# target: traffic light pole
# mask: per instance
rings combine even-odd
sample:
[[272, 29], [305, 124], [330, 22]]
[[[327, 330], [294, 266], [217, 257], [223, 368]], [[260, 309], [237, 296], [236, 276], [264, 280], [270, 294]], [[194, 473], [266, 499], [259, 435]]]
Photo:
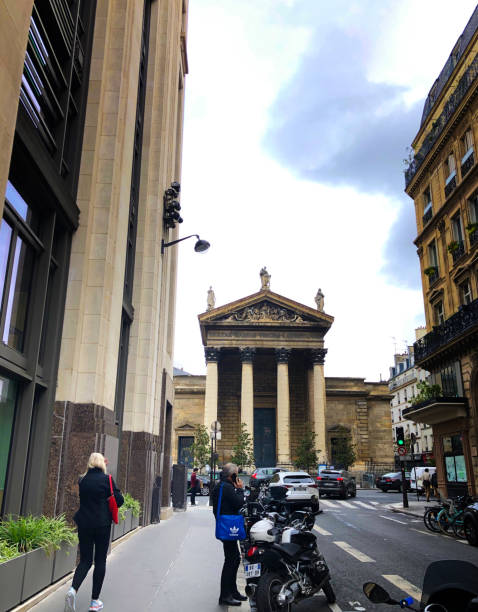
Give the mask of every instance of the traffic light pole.
[[409, 506], [407, 493], [407, 489], [405, 471], [405, 461], [401, 459], [400, 464], [401, 462], [401, 468], [402, 488], [403, 504], [403, 508], [408, 508]]

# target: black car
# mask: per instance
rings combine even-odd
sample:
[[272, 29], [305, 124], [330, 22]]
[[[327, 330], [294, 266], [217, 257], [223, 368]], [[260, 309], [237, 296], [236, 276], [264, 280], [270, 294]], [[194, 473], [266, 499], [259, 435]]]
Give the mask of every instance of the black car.
[[254, 470], [250, 477], [249, 486], [252, 488], [257, 487], [261, 484], [265, 482], [269, 482], [274, 474], [280, 472], [284, 472], [288, 471], [282, 468], [274, 467], [261, 467]]
[[466, 507], [464, 514], [464, 529], [466, 538], [469, 544], [473, 546], [478, 546], [478, 500]]
[[346, 470], [335, 470], [330, 469], [326, 470], [322, 470], [317, 477], [317, 483], [319, 492], [319, 496], [332, 495], [338, 495], [341, 499], [345, 499], [349, 496], [354, 498], [356, 495], [356, 483], [355, 478], [351, 476]]
[[[197, 495], [207, 496], [209, 495], [210, 487], [210, 481], [209, 477], [204, 476], [200, 475], [197, 475], [198, 480], [202, 481], [202, 486], [200, 490], [198, 491]], [[191, 477], [192, 476], [188, 475], [188, 484], [187, 482], [188, 490], [188, 494], [190, 494], [190, 481]]]
[[[393, 490], [400, 492], [402, 491], [402, 477], [401, 472], [394, 472], [392, 473], [388, 473], [381, 476], [376, 479], [376, 487], [380, 489], [384, 492], [388, 491]], [[407, 490], [410, 490], [410, 472], [405, 472]]]

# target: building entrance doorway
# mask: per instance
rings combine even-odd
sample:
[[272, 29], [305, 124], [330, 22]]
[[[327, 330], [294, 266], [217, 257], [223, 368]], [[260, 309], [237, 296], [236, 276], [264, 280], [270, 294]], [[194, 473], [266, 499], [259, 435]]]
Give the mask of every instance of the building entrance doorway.
[[266, 408], [256, 408], [254, 411], [254, 454], [256, 467], [274, 467], [276, 464], [276, 417], [274, 409]]
[[189, 468], [193, 468], [193, 459], [191, 451], [191, 447], [194, 442], [194, 436], [183, 436], [178, 438], [178, 463], [184, 465]]

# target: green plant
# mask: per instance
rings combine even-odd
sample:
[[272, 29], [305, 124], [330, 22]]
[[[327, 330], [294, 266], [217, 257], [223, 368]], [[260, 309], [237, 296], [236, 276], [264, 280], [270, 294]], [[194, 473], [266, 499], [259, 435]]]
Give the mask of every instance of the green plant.
[[21, 554], [15, 546], [11, 545], [4, 541], [0, 540], [0, 564], [10, 560], [20, 555]]
[[415, 397], [411, 399], [410, 404], [413, 406], [428, 400], [443, 396], [441, 387], [437, 384], [431, 385], [424, 381], [417, 384], [418, 393]]
[[436, 274], [437, 270], [437, 267], [435, 266], [430, 266], [424, 269], [424, 274], [428, 275], [427, 276], [431, 275]]
[[466, 229], [469, 234], [471, 234], [478, 230], [478, 222], [472, 222], [467, 225]]
[[134, 517], [139, 517], [141, 512], [141, 505], [139, 501], [134, 498], [127, 492], [124, 496], [124, 503], [122, 507], [126, 510], [131, 510]]
[[294, 464], [296, 468], [304, 469], [308, 472], [311, 466], [316, 467], [318, 463], [318, 455], [321, 451], [315, 449], [315, 442], [316, 434], [312, 431], [306, 433], [299, 443], [295, 451]]
[[247, 427], [246, 423], [241, 423], [239, 433], [237, 434], [236, 441], [233, 447], [233, 451], [231, 459], [231, 462], [236, 464], [241, 468], [254, 466], [254, 459], [253, 444], [251, 434], [247, 431]]
[[207, 428], [203, 425], [199, 425], [196, 429], [194, 443], [190, 447], [191, 458], [192, 458], [194, 464], [201, 469], [207, 464], [210, 457], [210, 440]]
[[54, 518], [44, 516], [36, 517], [31, 515], [25, 516], [14, 517], [10, 515], [7, 519], [0, 522], [0, 541], [10, 546], [14, 547], [21, 553], [25, 553], [38, 548], [43, 547], [50, 554], [61, 547], [64, 542], [72, 545], [77, 543], [77, 536], [75, 530], [67, 524], [64, 514]]
[[447, 248], [448, 252], [452, 253], [456, 251], [459, 247], [459, 246], [458, 242], [454, 240], [455, 241], [451, 241], [447, 246]]
[[120, 521], [124, 521], [126, 517], [127, 509], [125, 506], [125, 504], [122, 505], [122, 506], [118, 508], [118, 522]]

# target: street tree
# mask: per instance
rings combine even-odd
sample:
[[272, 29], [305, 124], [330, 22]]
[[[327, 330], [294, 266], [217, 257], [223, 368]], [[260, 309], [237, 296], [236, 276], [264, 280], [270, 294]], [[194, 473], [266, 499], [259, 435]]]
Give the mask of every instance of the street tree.
[[250, 467], [254, 466], [254, 457], [253, 444], [251, 434], [247, 431], [247, 427], [246, 423], [241, 423], [239, 432], [237, 435], [236, 441], [233, 447], [233, 453], [231, 458], [231, 462], [236, 464], [241, 468]]
[[303, 469], [308, 472], [311, 467], [317, 468], [318, 460], [318, 455], [321, 451], [315, 449], [315, 442], [316, 434], [312, 431], [308, 431], [300, 441], [295, 451], [294, 466], [299, 469]]
[[347, 428], [340, 426], [333, 432], [338, 435], [333, 441], [333, 459], [335, 467], [339, 467], [346, 470], [356, 462], [356, 453], [355, 451], [356, 445], [352, 444], [350, 433]]
[[208, 463], [210, 456], [210, 440], [207, 428], [203, 425], [199, 425], [196, 429], [194, 443], [191, 445], [190, 450], [191, 456], [195, 465], [201, 469]]

